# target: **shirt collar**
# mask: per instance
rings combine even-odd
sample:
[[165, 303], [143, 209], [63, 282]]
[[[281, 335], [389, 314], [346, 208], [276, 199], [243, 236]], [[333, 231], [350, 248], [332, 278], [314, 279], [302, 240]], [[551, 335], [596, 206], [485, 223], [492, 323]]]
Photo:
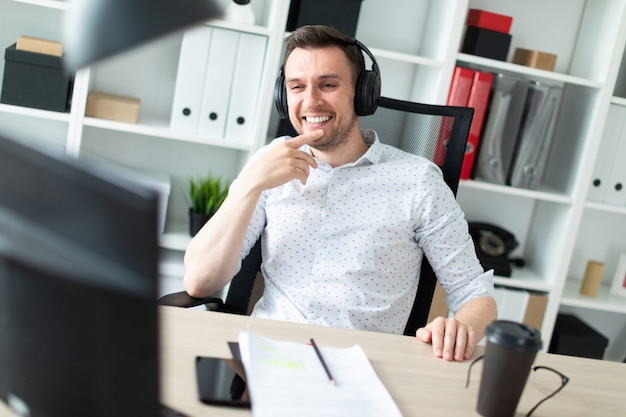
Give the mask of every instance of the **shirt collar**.
[[358, 159], [354, 162], [353, 166], [358, 166], [368, 164], [366, 163], [375, 164], [380, 161], [382, 154], [382, 145], [379, 140], [377, 133], [371, 129], [362, 129], [361, 132], [363, 138], [365, 142], [368, 146], [368, 150]]

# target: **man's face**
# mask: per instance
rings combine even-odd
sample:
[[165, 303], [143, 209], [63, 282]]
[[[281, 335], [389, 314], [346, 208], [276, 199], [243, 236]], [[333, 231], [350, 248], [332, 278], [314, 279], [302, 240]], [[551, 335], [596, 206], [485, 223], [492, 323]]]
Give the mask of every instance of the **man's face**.
[[319, 129], [323, 129], [325, 133], [321, 138], [309, 145], [323, 151], [334, 149], [347, 142], [350, 134], [358, 128], [357, 117], [354, 110], [354, 87], [355, 83], [348, 60], [343, 51], [338, 47], [308, 49], [296, 48], [289, 56], [284, 68], [287, 97], [290, 119], [294, 127], [300, 134]]

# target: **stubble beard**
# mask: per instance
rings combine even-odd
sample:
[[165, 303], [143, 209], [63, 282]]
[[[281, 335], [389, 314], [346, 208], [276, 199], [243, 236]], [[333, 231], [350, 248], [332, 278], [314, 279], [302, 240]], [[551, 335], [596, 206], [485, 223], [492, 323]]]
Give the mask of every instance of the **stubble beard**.
[[358, 118], [354, 113], [351, 119], [346, 123], [338, 127], [327, 135], [326, 134], [321, 138], [313, 143], [309, 144], [310, 147], [320, 151], [327, 151], [336, 149], [347, 143], [352, 130], [358, 122]]

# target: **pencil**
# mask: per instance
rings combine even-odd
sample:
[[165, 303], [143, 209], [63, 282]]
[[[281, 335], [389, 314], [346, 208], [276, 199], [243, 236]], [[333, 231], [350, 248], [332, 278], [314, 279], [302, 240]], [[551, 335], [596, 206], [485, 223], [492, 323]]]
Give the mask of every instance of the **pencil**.
[[328, 377], [331, 384], [331, 385], [335, 386], [336, 384], [335, 380], [330, 372], [326, 363], [324, 360], [322, 355], [313, 338], [312, 339], [311, 337], [310, 342], [314, 349], [316, 354], [324, 369]]

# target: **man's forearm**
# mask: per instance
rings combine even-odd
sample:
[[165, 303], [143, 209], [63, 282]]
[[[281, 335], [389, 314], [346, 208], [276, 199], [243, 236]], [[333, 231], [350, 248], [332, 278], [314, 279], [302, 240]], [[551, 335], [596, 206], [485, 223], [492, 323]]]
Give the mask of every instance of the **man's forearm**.
[[226, 199], [220, 208], [215, 214], [190, 242], [186, 250], [184, 260], [185, 269], [184, 282], [186, 291], [192, 296], [201, 297], [209, 295], [221, 288], [233, 277], [236, 272], [239, 261], [240, 250], [257, 201], [259, 197], [259, 193], [245, 188], [242, 184], [234, 183]]
[[476, 338], [475, 343], [477, 343], [483, 338], [487, 326], [497, 318], [497, 310], [495, 300], [489, 297], [478, 297], [467, 302], [457, 311], [454, 317], [460, 322], [464, 323], [472, 329]]

